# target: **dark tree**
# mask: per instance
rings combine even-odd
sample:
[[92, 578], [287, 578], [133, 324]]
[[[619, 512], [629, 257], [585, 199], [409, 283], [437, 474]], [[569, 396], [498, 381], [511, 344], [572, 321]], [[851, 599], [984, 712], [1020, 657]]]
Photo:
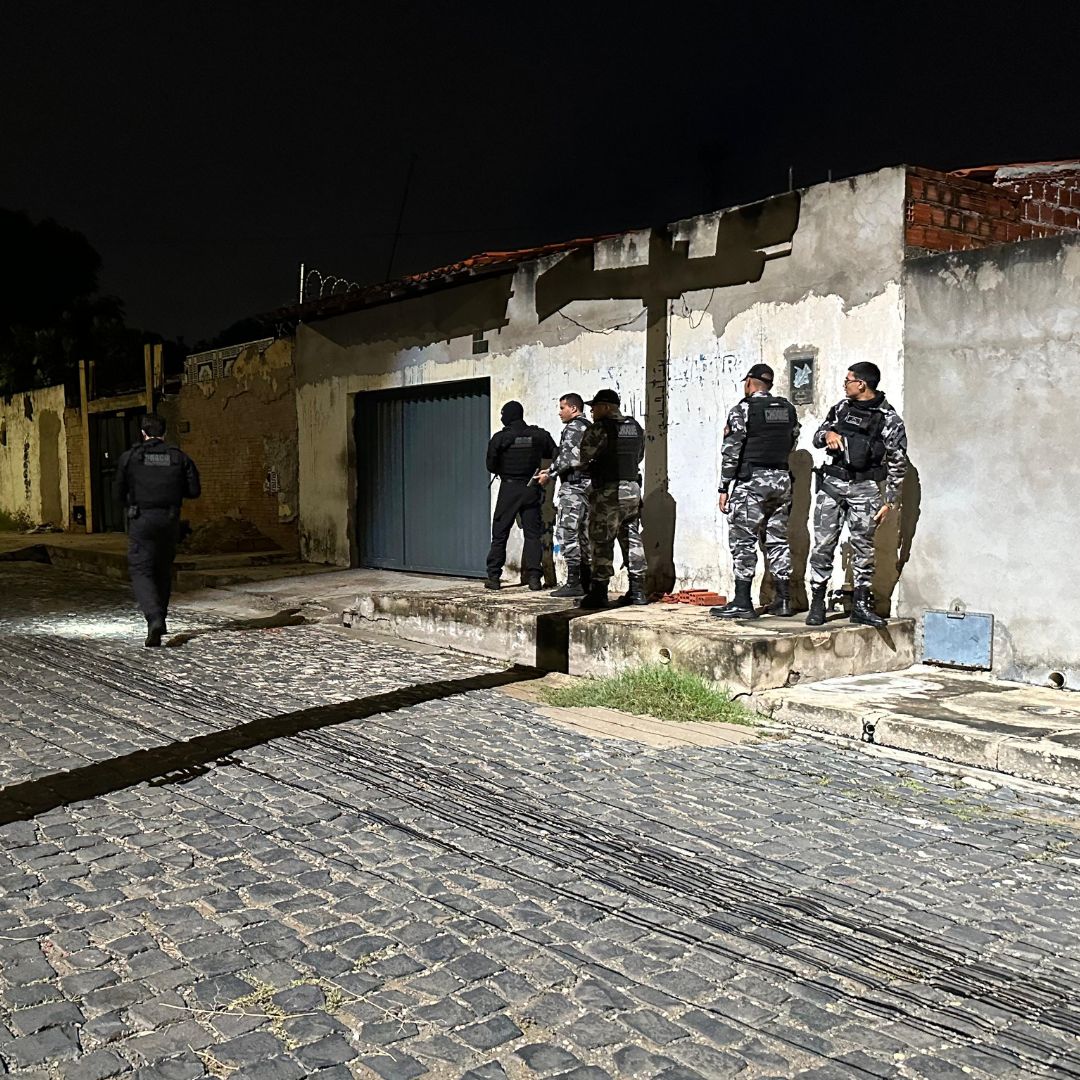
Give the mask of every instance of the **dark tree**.
[[0, 395], [63, 382], [73, 384], [80, 359], [98, 360], [103, 376], [125, 380], [129, 369], [135, 379], [141, 375], [144, 334], [125, 325], [121, 300], [98, 293], [101, 259], [84, 235], [50, 220], [32, 221], [25, 213], [0, 209], [0, 252], [4, 252], [0, 275]]

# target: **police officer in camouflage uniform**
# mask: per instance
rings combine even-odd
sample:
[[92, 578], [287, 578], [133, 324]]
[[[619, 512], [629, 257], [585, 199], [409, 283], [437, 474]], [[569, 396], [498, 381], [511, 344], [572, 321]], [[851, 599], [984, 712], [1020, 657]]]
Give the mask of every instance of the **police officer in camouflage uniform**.
[[845, 399], [833, 407], [813, 437], [813, 446], [826, 449], [830, 459], [818, 471], [818, 490], [814, 512], [814, 544], [810, 559], [812, 598], [807, 625], [822, 625], [825, 621], [827, 585], [832, 573], [835, 548], [845, 521], [849, 527], [854, 585], [850, 622], [880, 627], [887, 623], [873, 609], [872, 584], [875, 562], [874, 540], [875, 530], [898, 501], [907, 467], [907, 436], [903, 420], [878, 389], [880, 370], [873, 362], [853, 363], [844, 378]]
[[559, 416], [564, 425], [557, 455], [549, 468], [541, 473], [538, 479], [542, 486], [547, 484], [553, 475], [560, 479], [556, 539], [567, 566], [567, 581], [563, 586], [552, 591], [551, 595], [557, 597], [582, 597], [589, 588], [590, 575], [587, 523], [590, 483], [588, 474], [581, 468], [580, 445], [591, 424], [583, 415], [584, 403], [580, 395], [570, 392], [559, 399]]
[[142, 442], [122, 454], [118, 462], [119, 494], [127, 509], [129, 545], [128, 556], [129, 574], [137, 602], [147, 621], [148, 631], [145, 643], [146, 647], [158, 647], [167, 629], [166, 622], [172, 582], [172, 566], [178, 541], [180, 508], [183, 500], [197, 498], [201, 492], [199, 473], [193, 461], [178, 447], [166, 445], [163, 440], [166, 430], [165, 420], [155, 415], [145, 415], [140, 422]]
[[644, 430], [636, 420], [621, 413], [619, 393], [611, 389], [602, 389], [587, 403], [592, 409], [593, 425], [584, 435], [580, 448], [581, 464], [587, 469], [591, 482], [588, 517], [591, 575], [589, 590], [579, 604], [582, 609], [600, 609], [607, 605], [608, 584], [613, 574], [614, 541], [618, 539], [629, 577], [629, 588], [621, 602], [642, 605], [648, 603], [644, 590], [646, 562], [641, 536], [642, 489], [640, 468], [645, 448]]
[[541, 591], [542, 530], [541, 507], [544, 492], [537, 481], [542, 461], [549, 461], [555, 456], [555, 443], [548, 431], [524, 422], [522, 404], [510, 400], [502, 407], [501, 416], [504, 427], [490, 439], [486, 457], [488, 471], [499, 476], [500, 485], [492, 522], [492, 540], [488, 555], [486, 588], [496, 590], [501, 587], [501, 574], [505, 561], [507, 541], [514, 522], [520, 517], [524, 540], [522, 561], [530, 591]]
[[729, 619], [757, 619], [751, 595], [759, 541], [763, 535], [767, 565], [774, 578], [775, 599], [768, 613], [787, 617], [793, 614], [790, 597], [791, 554], [787, 536], [792, 497], [792, 479], [787, 460], [798, 439], [799, 427], [795, 408], [787, 399], [771, 394], [774, 370], [765, 364], [753, 365], [744, 380], [744, 398], [729, 411], [724, 432], [719, 507], [728, 517], [728, 537], [734, 565], [735, 596], [729, 604], [709, 610], [713, 617]]

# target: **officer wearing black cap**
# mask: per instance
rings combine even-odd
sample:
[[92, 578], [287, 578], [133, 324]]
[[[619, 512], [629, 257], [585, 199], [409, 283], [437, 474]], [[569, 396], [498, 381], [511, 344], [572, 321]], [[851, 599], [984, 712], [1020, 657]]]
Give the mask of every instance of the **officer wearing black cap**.
[[552, 461], [556, 452], [554, 440], [548, 431], [524, 422], [522, 404], [510, 400], [501, 409], [502, 429], [491, 437], [487, 451], [487, 470], [500, 477], [500, 485], [492, 523], [492, 540], [488, 555], [486, 589], [499, 589], [509, 533], [519, 515], [524, 538], [522, 561], [530, 591], [538, 591], [542, 588], [541, 573], [542, 549], [541, 545], [543, 488], [537, 481], [542, 461]]
[[148, 628], [145, 646], [159, 647], [163, 634], [167, 632], [166, 621], [172, 582], [172, 566], [178, 541], [180, 508], [183, 500], [197, 498], [201, 492], [199, 473], [193, 461], [178, 447], [166, 445], [163, 440], [166, 430], [165, 420], [155, 415], [145, 415], [140, 422], [142, 442], [121, 455], [118, 465], [119, 493], [127, 509], [129, 544], [128, 557], [129, 573], [137, 603], [146, 617]]
[[588, 404], [591, 408], [594, 424], [583, 436], [580, 452], [581, 464], [590, 477], [589, 510], [589, 531], [591, 578], [589, 590], [578, 605], [585, 609], [599, 609], [607, 606], [609, 581], [613, 574], [614, 543], [618, 540], [629, 577], [629, 590], [622, 598], [623, 603], [643, 605], [648, 602], [645, 592], [646, 561], [641, 535], [642, 490], [640, 469], [645, 447], [645, 432], [636, 420], [620, 413], [620, 395], [613, 389], [601, 389]]
[[792, 496], [792, 481], [788, 460], [798, 438], [799, 428], [795, 407], [786, 399], [772, 394], [774, 371], [766, 364], [752, 365], [744, 380], [744, 397], [728, 414], [723, 439], [719, 510], [727, 516], [729, 545], [734, 560], [735, 598], [724, 606], [710, 609], [712, 617], [746, 619], [757, 618], [751, 595], [759, 541], [763, 539], [768, 567], [773, 576], [776, 596], [769, 613], [788, 617], [793, 614], [790, 598], [791, 554], [787, 536]]

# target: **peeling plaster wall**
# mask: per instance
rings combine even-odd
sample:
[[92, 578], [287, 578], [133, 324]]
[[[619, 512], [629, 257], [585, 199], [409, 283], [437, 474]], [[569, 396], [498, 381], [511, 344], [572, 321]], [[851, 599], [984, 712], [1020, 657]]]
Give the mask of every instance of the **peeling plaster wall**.
[[67, 441], [64, 427], [65, 393], [62, 384], [0, 398], [0, 511], [33, 524], [47, 523], [66, 527], [69, 519]]
[[192, 457], [201, 472], [203, 497], [185, 503], [184, 516], [196, 525], [228, 518], [248, 521], [286, 551], [297, 550], [298, 491], [296, 405], [293, 340], [281, 338], [262, 350], [253, 345], [238, 353], [224, 377], [185, 383], [178, 397], [159, 408], [169, 424], [169, 436]]
[[927, 609], [949, 609], [956, 600], [968, 610], [995, 615], [994, 672], [1001, 677], [1044, 684], [1050, 671], [1064, 674], [1071, 689], [1080, 689], [1080, 638], [1073, 603], [1080, 590], [1080, 569], [1074, 555], [1080, 471], [1077, 461], [1080, 425], [1080, 240], [1055, 238], [909, 262], [905, 275], [907, 392], [906, 401], [911, 456], [920, 477], [920, 510], [910, 561], [901, 580], [901, 613], [918, 617]]
[[[842, 372], [856, 359], [872, 359], [882, 367], [889, 396], [902, 406], [902, 295], [904, 169], [894, 169], [814, 188], [804, 194], [799, 225], [788, 256], [769, 261], [759, 282], [688, 294], [669, 305], [669, 475], [676, 506], [676, 569], [680, 585], [730, 583], [726, 535], [715, 506], [724, 411], [738, 400], [744, 367], [764, 359], [777, 369], [780, 393], [786, 390], [787, 366], [783, 351], [794, 344], [818, 349], [815, 403], [801, 408], [806, 446], [816, 424], [842, 393]], [[482, 377], [491, 378], [492, 431], [498, 430], [500, 405], [511, 397], [523, 402], [527, 420], [547, 427], [558, 440], [557, 400], [561, 393], [577, 391], [587, 398], [601, 386], [615, 386], [623, 396], [624, 410], [643, 420], [645, 407], [646, 311], [638, 300], [574, 301], [540, 324], [535, 311], [536, 276], [560, 260], [558, 256], [519, 267], [516, 272], [447, 289], [443, 292], [300, 326], [297, 335], [297, 406], [299, 434], [301, 552], [307, 558], [347, 566], [351, 560], [354, 463], [350, 461], [351, 395], [362, 391]], [[649, 233], [632, 232], [596, 245], [595, 268], [638, 266], [648, 261]], [[691, 258], [714, 253], [719, 215], [709, 215], [676, 225], [674, 238], [689, 240]], [[482, 329], [490, 351], [474, 356], [472, 334]], [[512, 569], [520, 557], [520, 536], [515, 530], [507, 556]]]
[[[811, 448], [812, 435], [832, 405], [843, 397], [842, 377], [853, 362], [870, 359], [882, 369], [882, 389], [901, 411], [904, 397], [902, 290], [904, 170], [899, 168], [810, 188], [803, 196], [799, 225], [789, 256], [768, 262], [759, 282], [693, 294], [673, 303], [670, 322], [669, 415], [670, 490], [676, 505], [675, 557], [681, 587], [733, 588], [726, 519], [716, 508], [723, 426], [727, 411], [741, 399], [743, 378], [753, 363], [768, 363], [776, 373], [776, 393], [790, 397], [788, 357], [796, 352], [815, 358], [813, 402], [797, 406], [801, 427], [798, 451], [794, 458], [796, 486], [791, 529], [796, 590], [803, 576], [812, 538], [812, 465], [821, 464], [825, 453]], [[710, 250], [718, 216], [712, 214], [682, 225], [692, 256]], [[876, 591], [887, 596], [896, 577], [885, 559]], [[837, 555], [835, 577], [842, 581], [843, 566]], [[762, 561], [759, 557], [758, 584], [762, 578]]]

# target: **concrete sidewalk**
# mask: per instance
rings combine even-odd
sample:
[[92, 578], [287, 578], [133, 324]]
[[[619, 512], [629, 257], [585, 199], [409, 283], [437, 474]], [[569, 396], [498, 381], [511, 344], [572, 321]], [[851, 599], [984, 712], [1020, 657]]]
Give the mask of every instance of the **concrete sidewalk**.
[[[582, 614], [571, 602], [514, 586], [490, 593], [477, 581], [383, 571], [338, 568], [281, 561], [284, 553], [240, 553], [229, 556], [182, 556], [177, 566], [187, 602], [244, 615], [298, 609], [309, 618], [340, 621], [366, 631], [577, 675], [606, 675], [646, 662], [667, 662], [751, 696], [749, 703], [779, 723], [940, 758], [958, 764], [1080, 789], [1080, 694], [914, 665], [914, 624], [909, 620], [891, 620], [885, 633], [852, 625], [839, 616], [820, 628], [805, 628], [801, 615], [790, 620], [767, 617], [748, 624], [710, 620], [704, 608], [662, 604]], [[0, 559], [44, 544], [44, 561], [115, 578], [126, 578], [124, 536], [0, 535]], [[574, 722], [598, 729], [611, 726], [612, 717], [591, 715]], [[665, 744], [668, 738], [657, 727], [655, 737]]]
[[870, 742], [877, 745], [930, 755], [964, 765], [997, 771], [1072, 788], [1080, 788], [1080, 693], [996, 680], [983, 676], [918, 665], [901, 671], [836, 678], [790, 688], [770, 690], [753, 696], [753, 703], [778, 722]]

